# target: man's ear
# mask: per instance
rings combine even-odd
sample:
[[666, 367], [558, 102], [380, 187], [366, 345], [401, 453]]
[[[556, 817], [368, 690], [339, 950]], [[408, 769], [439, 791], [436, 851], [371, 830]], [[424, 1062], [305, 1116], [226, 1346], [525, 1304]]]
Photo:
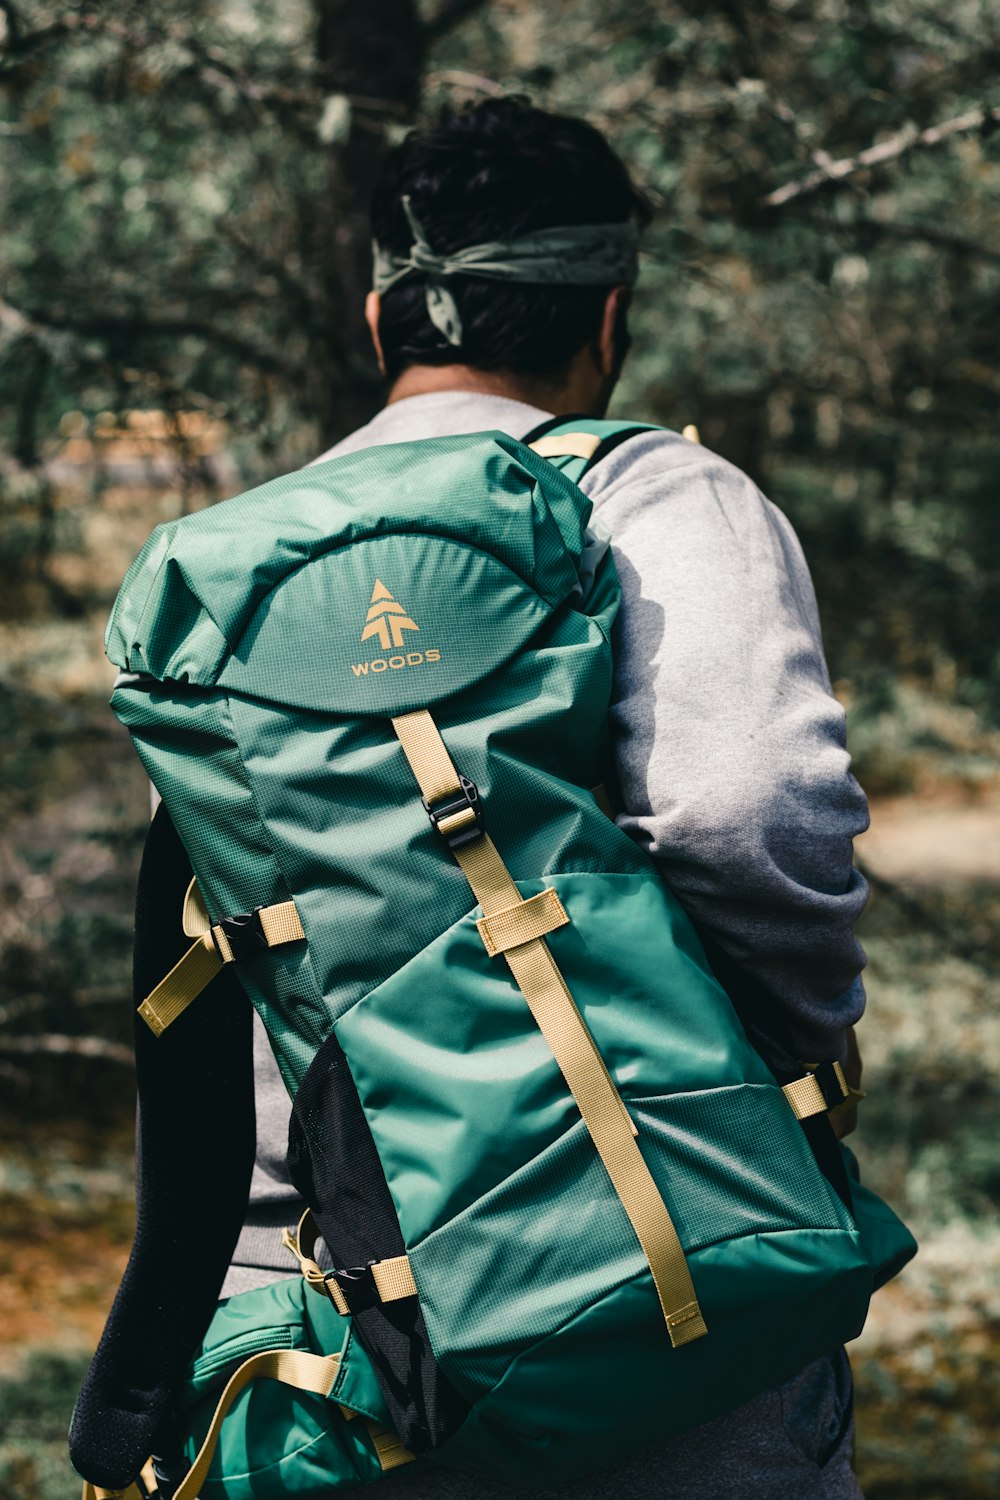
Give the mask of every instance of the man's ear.
[[616, 379], [620, 371], [629, 343], [627, 331], [627, 315], [632, 295], [631, 287], [618, 286], [611, 289], [606, 298], [595, 350], [599, 369], [604, 378]]
[[379, 329], [381, 302], [379, 293], [375, 291], [369, 291], [366, 298], [365, 307], [365, 319], [367, 323], [379, 366], [380, 373], [385, 376], [385, 365]]

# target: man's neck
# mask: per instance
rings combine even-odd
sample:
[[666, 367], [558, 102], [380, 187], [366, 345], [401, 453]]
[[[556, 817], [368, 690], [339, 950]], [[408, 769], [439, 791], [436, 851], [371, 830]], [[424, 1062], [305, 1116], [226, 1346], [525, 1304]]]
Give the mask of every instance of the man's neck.
[[387, 398], [387, 406], [414, 396], [443, 392], [465, 392], [500, 397], [549, 411], [574, 411], [582, 414], [601, 415], [595, 408], [593, 392], [575, 390], [573, 381], [558, 385], [519, 377], [508, 372], [484, 370], [461, 364], [450, 364], [441, 366], [415, 365], [407, 367], [391, 386]]

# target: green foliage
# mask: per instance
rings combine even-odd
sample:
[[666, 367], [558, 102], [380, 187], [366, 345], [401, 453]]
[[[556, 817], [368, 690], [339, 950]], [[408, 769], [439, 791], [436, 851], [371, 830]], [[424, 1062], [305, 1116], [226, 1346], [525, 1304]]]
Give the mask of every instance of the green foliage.
[[[287, 5], [276, 22], [264, 5], [209, 6], [175, 3], [151, 15], [137, 4], [94, 6], [64, 35], [20, 61], [15, 49], [8, 62], [5, 106], [2, 280], [11, 310], [4, 326], [9, 348], [0, 390], [6, 421], [0, 432], [28, 460], [34, 445], [52, 438], [63, 412], [141, 407], [222, 406], [238, 428], [265, 422], [264, 448], [282, 426], [276, 380], [303, 394], [302, 372], [309, 366], [311, 296], [321, 253], [316, 202], [323, 194], [324, 150], [310, 126], [307, 104], [321, 99], [313, 79], [304, 15]], [[48, 366], [36, 411], [25, 411], [25, 379], [41, 361]], [[23, 32], [53, 23], [51, 6], [17, 6]], [[303, 98], [284, 98], [283, 79], [300, 84]]]
[[863, 1032], [866, 1098], [856, 1145], [864, 1176], [890, 1199], [916, 1231], [921, 1251], [901, 1279], [876, 1297], [869, 1326], [852, 1355], [857, 1387], [861, 1482], [868, 1500], [984, 1500], [996, 1493], [1000, 1464], [995, 1415], [1000, 1392], [1000, 1182], [994, 1145], [1000, 1080], [1000, 1031], [995, 1002], [995, 974], [1000, 955], [997, 885], [938, 884], [907, 893], [880, 881], [861, 931], [870, 959], [866, 980], [874, 1006]]
[[[98, 1135], [130, 1126], [127, 918], [143, 831], [145, 786], [125, 743], [110, 740], [94, 661], [110, 589], [151, 525], [181, 507], [299, 464], [371, 412], [381, 396], [360, 320], [366, 258], [365, 198], [381, 155], [414, 118], [484, 91], [525, 91], [541, 104], [585, 115], [610, 134], [657, 205], [631, 324], [635, 343], [615, 410], [680, 426], [696, 421], [706, 443], [748, 471], [795, 522], [816, 579], [833, 677], [849, 705], [853, 746], [868, 788], [893, 794], [945, 783], [979, 789], [994, 775], [1000, 723], [1000, 532], [996, 330], [1000, 323], [1000, 14], [990, 0], [704, 0], [479, 0], [302, 0], [160, 0], [0, 0], [0, 875], [4, 905], [0, 1072], [11, 1144], [45, 1155], [46, 1137], [22, 1122], [89, 1122]], [[1000, 1190], [992, 1147], [1000, 1062], [995, 1000], [996, 891], [936, 885], [916, 900], [881, 886], [866, 925], [873, 1016], [868, 1026], [863, 1169], [917, 1225], [924, 1248], [898, 1288], [885, 1293], [858, 1357], [864, 1483], [873, 1500], [995, 1494]], [[74, 1492], [63, 1437], [84, 1361], [40, 1355], [0, 1381], [0, 1500], [59, 1500]], [[134, 411], [163, 412], [174, 425], [178, 493], [144, 490], [110, 504], [107, 474], [73, 470], [72, 442], [108, 432]], [[185, 444], [179, 413], [225, 423], [232, 468], [220, 478]], [[106, 1208], [82, 1191], [88, 1237], [109, 1229]], [[8, 1213], [9, 1244], [26, 1252]]]
[[[861, 713], [901, 677], [995, 717], [1000, 713], [1000, 661], [995, 632], [983, 627], [1000, 605], [996, 335], [1000, 310], [1000, 141], [995, 110], [1000, 26], [995, 7], [967, 0], [945, 13], [922, 0], [687, 6], [638, 0], [592, 8], [548, 0], [527, 10], [495, 12], [451, 39], [451, 63], [530, 91], [544, 104], [586, 115], [610, 132], [660, 206], [632, 321], [637, 345], [616, 407], [678, 425], [694, 420], [707, 443], [746, 469], [795, 521], [816, 578], [833, 671]], [[768, 195], [822, 174], [834, 159], [853, 160], [874, 145], [885, 148], [885, 162], [827, 178], [774, 207]], [[972, 122], [937, 141], [918, 142], [918, 132], [963, 118]]]
[[0, 1380], [0, 1500], [64, 1500], [79, 1487], [67, 1460], [66, 1439], [69, 1416], [89, 1360], [39, 1352], [29, 1357], [14, 1377]]
[[[748, 470], [797, 524], [816, 577], [833, 671], [862, 714], [900, 679], [955, 698], [995, 722], [1000, 711], [1000, 654], [984, 621], [996, 613], [1000, 588], [995, 332], [1000, 314], [1000, 154], [995, 96], [1000, 20], [986, 0], [961, 0], [946, 13], [928, 0], [783, 0], [773, 5], [537, 0], [516, 8], [444, 3], [412, 52], [430, 46], [422, 110], [496, 89], [526, 91], [548, 106], [586, 114], [613, 137], [658, 205], [633, 321], [636, 345], [617, 408], [678, 425], [696, 420], [707, 443]], [[363, 199], [379, 156], [413, 114], [413, 80], [389, 54], [364, 87], [345, 61], [385, 19], [383, 7], [341, 7], [324, 32], [325, 0], [274, 7], [253, 0], [73, 8], [22, 0], [6, 5], [6, 55], [0, 54], [0, 215], [0, 443], [24, 466], [59, 454], [59, 421], [70, 411], [198, 408], [226, 418], [247, 477], [288, 467], [359, 419], [379, 398], [357, 308], [364, 286]], [[42, 492], [7, 508], [6, 571], [47, 545]], [[415, 22], [412, 0], [397, 0], [397, 30]], [[882, 162], [857, 162], [878, 146]]]

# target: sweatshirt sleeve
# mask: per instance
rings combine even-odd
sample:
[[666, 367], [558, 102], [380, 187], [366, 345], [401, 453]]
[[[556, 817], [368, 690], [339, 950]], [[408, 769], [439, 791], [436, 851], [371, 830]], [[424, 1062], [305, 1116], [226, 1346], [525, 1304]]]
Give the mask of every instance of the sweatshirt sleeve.
[[619, 823], [648, 850], [707, 942], [721, 950], [781, 1010], [800, 1058], [841, 1055], [846, 1027], [858, 1020], [865, 1002], [860, 976], [866, 958], [853, 932], [868, 889], [852, 863], [852, 842], [868, 825], [866, 798], [849, 770], [844, 711], [831, 692], [811, 578], [792, 526], [740, 470], [670, 432], [632, 438], [613, 451], [583, 482], [595, 503], [595, 522], [610, 536], [622, 586], [611, 719], [623, 804]]

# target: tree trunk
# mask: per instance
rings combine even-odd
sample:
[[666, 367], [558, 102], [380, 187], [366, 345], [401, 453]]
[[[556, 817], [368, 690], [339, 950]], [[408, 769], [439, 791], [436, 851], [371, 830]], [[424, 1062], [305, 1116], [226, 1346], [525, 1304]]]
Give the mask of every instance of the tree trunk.
[[419, 98], [426, 41], [414, 0], [314, 0], [316, 60], [328, 94], [343, 94], [353, 100], [349, 136], [329, 147], [326, 200], [319, 207], [320, 242], [326, 256], [323, 313], [314, 344], [321, 383], [316, 402], [324, 438], [331, 443], [370, 417], [381, 401], [381, 384], [363, 315], [364, 297], [370, 285], [371, 257], [368, 213], [372, 191], [389, 144], [385, 126], [411, 120]]

